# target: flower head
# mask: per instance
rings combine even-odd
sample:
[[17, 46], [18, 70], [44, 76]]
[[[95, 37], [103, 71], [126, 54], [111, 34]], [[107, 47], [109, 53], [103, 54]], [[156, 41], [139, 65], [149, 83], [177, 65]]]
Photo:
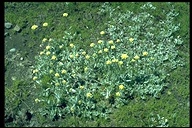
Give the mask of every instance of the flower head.
[[86, 66], [84, 69], [85, 73], [88, 69]]
[[148, 54], [148, 52], [143, 52], [143, 56], [147, 56]]
[[39, 27], [36, 25], [34, 25], [30, 28], [33, 30], [37, 29]]
[[118, 64], [121, 65], [123, 64], [123, 61], [118, 61]]
[[107, 60], [106, 63], [108, 65], [112, 63], [110, 60]]
[[38, 78], [35, 76], [34, 75], [33, 80], [36, 80]]
[[50, 74], [54, 72], [53, 71], [52, 68], [49, 72]]
[[82, 55], [85, 55], [87, 53], [84, 51], [83, 50]]
[[115, 45], [114, 45], [110, 47], [112, 48], [110, 49], [115, 49]]
[[74, 44], [71, 43], [70, 46], [72, 49], [74, 46]]
[[99, 50], [98, 53], [102, 53], [102, 50]]
[[103, 35], [106, 33], [103, 31], [101, 31], [100, 34]]
[[116, 96], [119, 97], [121, 95], [120, 92], [116, 92]]
[[55, 77], [59, 77], [60, 76], [59, 73], [55, 73]]
[[66, 80], [63, 80], [62, 83], [65, 84], [66, 84]]
[[91, 42], [90, 47], [94, 47], [94, 45], [96, 44], [92, 43]]
[[117, 39], [116, 42], [119, 43], [120, 41], [120, 39]]
[[92, 96], [92, 94], [91, 93], [87, 93], [86, 96], [87, 98], [91, 98]]
[[56, 86], [59, 86], [59, 83], [55, 83]]
[[121, 83], [121, 85], [119, 85], [119, 89], [122, 90], [124, 89], [124, 87]]
[[110, 44], [113, 44], [113, 40], [111, 40], [107, 42]]
[[47, 38], [43, 38], [42, 42], [46, 42], [47, 40]]
[[88, 59], [91, 57], [88, 55], [86, 55], [85, 58]]
[[48, 44], [48, 46], [46, 46], [46, 49], [49, 50], [51, 48]]
[[98, 40], [99, 45], [100, 44], [103, 43], [103, 40]]
[[40, 101], [37, 97], [35, 100], [36, 103], [40, 102]]
[[37, 73], [39, 71], [36, 69], [32, 71], [34, 72], [32, 73]]
[[121, 57], [121, 59], [127, 59], [128, 57], [128, 55], [126, 54], [122, 54]]
[[109, 51], [108, 48], [104, 48], [104, 52], [108, 52]]
[[64, 68], [61, 73], [64, 74], [67, 72]]
[[135, 40], [132, 38], [130, 38], [129, 41], [132, 42]]
[[47, 50], [46, 55], [50, 55], [50, 51], [48, 51]]
[[84, 89], [84, 86], [79, 86], [80, 89]]
[[57, 58], [54, 54], [51, 59], [54, 60]]
[[43, 23], [44, 28], [45, 27], [48, 26], [48, 23], [44, 22], [46, 23]]
[[140, 58], [137, 54], [134, 58], [136, 60], [138, 60]]
[[63, 13], [63, 17], [67, 17], [68, 15], [68, 13]]
[[118, 59], [112, 59], [112, 62], [118, 62]]

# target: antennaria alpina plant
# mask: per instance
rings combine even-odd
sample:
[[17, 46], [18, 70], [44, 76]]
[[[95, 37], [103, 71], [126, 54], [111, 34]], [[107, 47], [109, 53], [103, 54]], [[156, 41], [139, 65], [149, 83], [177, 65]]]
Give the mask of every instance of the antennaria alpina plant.
[[124, 13], [117, 13], [116, 10], [106, 3], [105, 2], [103, 7], [98, 13], [108, 13], [110, 20], [106, 23], [107, 29], [100, 32], [101, 36], [94, 42], [90, 42], [88, 50], [85, 50], [73, 42], [74, 35], [69, 32], [66, 32], [63, 39], [53, 39], [50, 41], [45, 41], [45, 49], [39, 53], [41, 54], [35, 58], [37, 58], [36, 66], [33, 72], [34, 74], [33, 80], [37, 83], [36, 88], [41, 92], [34, 101], [44, 107], [39, 109], [39, 111], [42, 115], [50, 117], [52, 119], [57, 116], [61, 117], [68, 114], [87, 117], [91, 118], [96, 116], [107, 117], [106, 113], [110, 113], [112, 108], [121, 106], [128, 103], [129, 98], [136, 96], [143, 98], [147, 95], [151, 95], [157, 97], [167, 84], [165, 79], [170, 71], [182, 64], [177, 57], [177, 53], [176, 46], [182, 44], [182, 40], [179, 36], [175, 38], [175, 32], [179, 29], [179, 25], [173, 24], [174, 17], [178, 15], [172, 8], [169, 12], [165, 14], [165, 19], [161, 20], [156, 24], [153, 23], [158, 19], [145, 10], [155, 10], [155, 7], [151, 3], [147, 3], [140, 8], [144, 11], [138, 14], [128, 11]]

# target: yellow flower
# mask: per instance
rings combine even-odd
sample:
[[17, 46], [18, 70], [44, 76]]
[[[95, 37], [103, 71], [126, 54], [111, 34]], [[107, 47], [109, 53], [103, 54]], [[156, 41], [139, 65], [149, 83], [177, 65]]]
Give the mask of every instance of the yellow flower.
[[116, 92], [116, 96], [119, 97], [121, 95], [120, 92]]
[[79, 55], [77, 52], [75, 56], [78, 57]]
[[48, 23], [43, 23], [44, 28], [46, 26], [48, 26]]
[[123, 61], [118, 61], [118, 64], [121, 65], [123, 64]]
[[121, 83], [121, 85], [119, 85], [119, 89], [122, 90], [124, 89], [124, 87]]
[[87, 93], [86, 95], [88, 98], [92, 97], [92, 94], [91, 93]]
[[85, 55], [86, 54], [85, 50], [83, 53], [82, 51], [82, 55]]
[[60, 76], [59, 73], [55, 73], [55, 77], [59, 77]]
[[43, 38], [42, 42], [46, 42], [47, 40], [47, 38]]
[[128, 57], [128, 55], [126, 54], [122, 54], [121, 57], [121, 59], [127, 59]]
[[74, 44], [71, 43], [70, 46], [72, 49], [74, 46]]
[[91, 42], [90, 47], [94, 47], [94, 45], [96, 44], [92, 43]]
[[98, 40], [99, 45], [100, 44], [103, 43], [103, 40]]
[[67, 72], [67, 71], [63, 69], [61, 73], [64, 74]]
[[86, 66], [84, 69], [85, 73], [88, 69]]
[[84, 89], [84, 86], [79, 86], [80, 89]]
[[66, 84], [66, 80], [63, 80], [62, 83], [65, 84]]
[[37, 73], [39, 71], [36, 69], [32, 71], [34, 72], [32, 73]]
[[36, 80], [38, 78], [35, 76], [34, 75], [33, 80]]
[[85, 58], [88, 59], [91, 57], [88, 55], [86, 55]]
[[112, 62], [118, 62], [118, 59], [112, 59]]
[[77, 102], [80, 104], [83, 102], [80, 100]]
[[63, 48], [63, 45], [60, 45], [59, 47], [60, 49]]
[[132, 58], [131, 62], [135, 62], [137, 60], [133, 59]]
[[67, 17], [68, 15], [68, 13], [63, 13], [63, 17]]
[[154, 60], [154, 58], [152, 57], [149, 59]]
[[54, 60], [57, 58], [54, 54], [51, 59]]
[[117, 39], [116, 42], [119, 43], [120, 41], [120, 39]]
[[50, 48], [49, 44], [47, 47], [46, 45], [46, 49], [49, 50]]
[[54, 84], [57, 86], [60, 84], [58, 83]]
[[39, 27], [36, 25], [34, 25], [30, 28], [33, 30], [37, 29]]
[[115, 45], [114, 45], [110, 47], [112, 48], [110, 49], [115, 49]]
[[50, 74], [53, 73], [53, 70], [50, 70], [49, 72]]
[[101, 31], [100, 34], [103, 35], [106, 33], [103, 31]]
[[44, 52], [40, 52], [40, 55], [44, 54]]
[[46, 55], [50, 55], [50, 54], [49, 50], [47, 53], [46, 51]]
[[40, 101], [37, 97], [35, 100], [36, 103], [40, 102]]
[[132, 41], [135, 39], [131, 38], [129, 40], [130, 42], [134, 42]]
[[140, 58], [137, 54], [134, 58], [136, 60], [138, 60]]
[[106, 63], [108, 65], [112, 63], [110, 60], [107, 60]]
[[94, 58], [97, 54], [95, 53], [93, 54]]
[[104, 52], [108, 52], [109, 51], [108, 48], [104, 48]]
[[49, 42], [53, 41], [52, 37], [51, 39], [50, 37]]
[[69, 56], [70, 58], [74, 58], [74, 57], [71, 53]]
[[98, 53], [102, 53], [102, 50], [99, 50]]
[[110, 44], [113, 44], [113, 40], [111, 40], [107, 42]]
[[148, 54], [148, 52], [143, 52], [143, 56], [147, 56]]

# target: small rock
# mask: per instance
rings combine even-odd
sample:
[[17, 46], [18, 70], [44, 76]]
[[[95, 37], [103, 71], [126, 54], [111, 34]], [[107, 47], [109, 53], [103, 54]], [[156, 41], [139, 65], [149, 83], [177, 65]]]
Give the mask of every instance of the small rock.
[[17, 25], [16, 25], [13, 30], [17, 31], [17, 32], [21, 31], [21, 28]]
[[15, 52], [16, 50], [17, 49], [14, 48], [10, 49], [10, 52]]
[[23, 58], [22, 56], [20, 59], [21, 61], [25, 59]]
[[6, 32], [5, 31], [4, 36], [9, 36], [9, 34], [10, 33]]
[[10, 23], [6, 23], [4, 24], [5, 28], [10, 29], [12, 26], [12, 24]]

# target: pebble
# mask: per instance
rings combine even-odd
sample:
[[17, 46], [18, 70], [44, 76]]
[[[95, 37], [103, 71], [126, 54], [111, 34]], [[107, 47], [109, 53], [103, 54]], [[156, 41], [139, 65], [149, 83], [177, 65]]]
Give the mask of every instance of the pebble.
[[10, 49], [10, 52], [15, 52], [16, 50], [17, 49], [14, 48]]
[[22, 56], [20, 59], [21, 61], [25, 59], [23, 58]]
[[4, 24], [4, 27], [8, 29], [10, 29], [12, 26], [12, 24], [8, 22]]

